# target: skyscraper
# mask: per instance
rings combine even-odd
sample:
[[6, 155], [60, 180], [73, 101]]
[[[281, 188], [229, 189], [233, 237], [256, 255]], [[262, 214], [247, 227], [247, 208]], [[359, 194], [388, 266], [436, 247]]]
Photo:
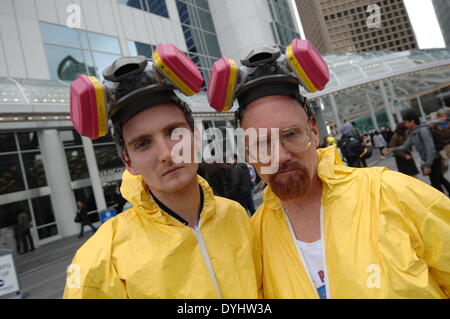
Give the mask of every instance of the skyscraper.
[[414, 49], [418, 47], [406, 9], [402, 0], [385, 0], [381, 1], [365, 0], [295, 0], [307, 39], [314, 43], [322, 54], [327, 53], [361, 52], [386, 50], [399, 51]]
[[437, 18], [443, 35], [446, 47], [450, 47], [450, 0], [433, 0], [433, 4], [435, 9]]

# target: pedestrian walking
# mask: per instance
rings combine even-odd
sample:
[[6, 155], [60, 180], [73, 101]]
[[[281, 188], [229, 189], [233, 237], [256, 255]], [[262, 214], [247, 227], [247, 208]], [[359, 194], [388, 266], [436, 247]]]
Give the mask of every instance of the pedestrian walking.
[[[395, 159], [399, 172], [415, 177], [419, 173], [411, 153], [412, 152], [406, 151], [404, 152], [398, 152], [394, 154]], [[389, 143], [391, 148], [397, 147], [398, 146], [403, 145], [407, 138], [407, 129], [403, 123], [398, 123], [396, 130]]]
[[430, 180], [432, 186], [442, 192], [444, 192], [443, 187], [447, 190], [448, 194], [450, 194], [450, 183], [444, 177], [442, 171], [442, 163], [440, 154], [436, 148], [435, 143], [431, 129], [428, 124], [421, 124], [418, 115], [412, 111], [406, 114], [403, 122], [406, 128], [410, 129], [411, 133], [403, 145], [392, 148], [385, 149], [384, 153], [411, 151], [412, 147], [414, 146], [418, 152], [423, 162], [422, 167], [422, 171], [423, 175], [429, 176]]
[[97, 229], [92, 225], [89, 219], [88, 212], [86, 205], [83, 201], [79, 200], [78, 202], [77, 200], [77, 208], [78, 206], [77, 213], [76, 213], [80, 223], [80, 233], [78, 237], [78, 238], [82, 238], [84, 234], [84, 227], [86, 226], [90, 226], [93, 232], [95, 233]]
[[386, 158], [383, 153], [383, 149], [387, 147], [387, 143], [384, 137], [380, 132], [376, 131], [374, 136], [373, 139], [374, 147], [378, 149], [380, 153], [381, 158], [384, 159]]

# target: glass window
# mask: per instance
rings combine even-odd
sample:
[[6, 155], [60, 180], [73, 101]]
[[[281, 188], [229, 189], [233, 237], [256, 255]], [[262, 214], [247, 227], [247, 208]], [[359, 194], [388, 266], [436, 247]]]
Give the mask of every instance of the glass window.
[[94, 33], [89, 32], [88, 35], [90, 42], [92, 51], [93, 50], [104, 51], [106, 52], [118, 54], [120, 55], [121, 53], [119, 42], [117, 39], [113, 37], [100, 34]]
[[124, 165], [121, 159], [120, 159], [115, 145], [104, 145], [100, 146], [95, 146], [94, 149], [95, 154], [99, 171], [117, 168], [119, 167], [123, 167]]
[[145, 56], [150, 59], [152, 57], [152, 53], [155, 47], [155, 46], [148, 44], [142, 43], [140, 42], [128, 41], [129, 50], [131, 55], [141, 55]]
[[0, 205], [0, 229], [13, 226], [17, 224], [17, 216], [20, 211], [22, 211], [29, 212], [29, 208], [28, 203], [25, 199], [24, 201], [17, 202], [3, 205]]
[[86, 160], [83, 148], [81, 146], [76, 148], [70, 148], [65, 150], [67, 161], [69, 168], [71, 179], [72, 181], [89, 178], [89, 174]]
[[52, 224], [54, 225], [51, 225], [44, 227], [38, 229], [38, 236], [40, 240], [54, 236], [58, 234], [58, 232], [56, 224]]
[[121, 3], [129, 6], [132, 7], [139, 9], [143, 9], [143, 7], [140, 0], [119, 0], [119, 3]]
[[209, 33], [204, 33], [205, 41], [208, 48], [208, 52], [210, 56], [216, 57], [219, 58], [221, 57], [221, 53], [218, 42], [217, 43], [217, 38], [215, 35], [207, 34]]
[[31, 153], [23, 153], [22, 156], [27, 178], [28, 186], [30, 189], [40, 187], [47, 186], [47, 183], [44, 169], [42, 160], [42, 156], [40, 152], [33, 152]]
[[195, 4], [197, 6], [209, 11], [209, 9], [208, 2], [205, 0], [192, 0], [193, 4]]
[[0, 194], [4, 194], [19, 191], [23, 191], [25, 188], [21, 171], [19, 159], [17, 154], [12, 155], [0, 155]]
[[167, 8], [165, 0], [142, 0], [145, 4], [145, 10], [157, 15], [168, 18], [169, 17]]
[[202, 10], [197, 10], [201, 26], [203, 29], [211, 32], [215, 32], [214, 26], [210, 13], [207, 12]]
[[51, 196], [46, 196], [42, 197], [34, 198], [30, 201], [32, 201], [33, 208], [36, 225], [36, 226], [40, 226], [49, 224], [55, 222], [55, 219], [51, 202], [50, 197]]
[[77, 34], [77, 30], [75, 29], [65, 27], [57, 25], [41, 22], [40, 25], [42, 36], [44, 42], [61, 44], [64, 45], [80, 47], [80, 43], [79, 38]]
[[96, 71], [97, 77], [101, 80], [103, 80], [103, 76], [102, 73], [105, 68], [111, 64], [117, 59], [121, 57], [120, 56], [109, 54], [96, 52], [92, 52], [94, 60], [96, 67]]
[[62, 47], [51, 45], [44, 45], [45, 48], [51, 75], [52, 79], [56, 80], [71, 81], [75, 80], [79, 74], [86, 74], [87, 72], [86, 66], [82, 52], [80, 49], [74, 49]]
[[14, 133], [0, 133], [0, 153], [7, 152], [12, 152], [17, 151], [16, 142], [15, 143]]
[[38, 135], [36, 131], [32, 131], [28, 132], [23, 132], [17, 133], [20, 147], [21, 150], [34, 150], [39, 149], [39, 146]]
[[90, 48], [88, 36], [88, 32], [82, 30], [78, 30], [79, 32], [80, 37], [81, 41], [81, 46], [83, 49], [87, 49], [89, 50]]

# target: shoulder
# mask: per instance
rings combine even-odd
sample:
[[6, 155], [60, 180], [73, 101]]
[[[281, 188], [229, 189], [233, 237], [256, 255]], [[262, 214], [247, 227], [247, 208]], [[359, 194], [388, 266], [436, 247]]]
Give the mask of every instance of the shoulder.
[[100, 226], [93, 236], [88, 239], [76, 253], [72, 263], [80, 267], [85, 276], [84, 276], [85, 285], [92, 286], [99, 284], [102, 277], [112, 261], [111, 261], [115, 243], [117, 236], [122, 235], [127, 233], [126, 230], [135, 227], [136, 221], [135, 223], [136, 216], [132, 209], [130, 209], [112, 218]]
[[382, 173], [381, 180], [381, 195], [383, 198], [383, 202], [387, 205], [394, 205], [400, 207], [400, 210], [410, 215], [416, 213], [426, 213], [431, 209], [447, 205], [447, 212], [450, 205], [450, 200], [446, 195], [427, 184], [417, 179], [401, 173], [387, 170]]
[[214, 195], [215, 203], [216, 214], [229, 217], [247, 220], [248, 222], [249, 218], [248, 215], [245, 209], [237, 202], [233, 200], [219, 196]]

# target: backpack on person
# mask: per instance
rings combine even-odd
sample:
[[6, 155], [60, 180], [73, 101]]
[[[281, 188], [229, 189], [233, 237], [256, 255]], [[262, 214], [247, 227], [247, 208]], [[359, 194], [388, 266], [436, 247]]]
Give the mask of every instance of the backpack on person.
[[445, 146], [444, 137], [441, 131], [436, 125], [431, 125], [433, 126], [428, 126], [430, 132], [433, 138], [434, 146], [435, 144], [435, 148], [439, 153]]

